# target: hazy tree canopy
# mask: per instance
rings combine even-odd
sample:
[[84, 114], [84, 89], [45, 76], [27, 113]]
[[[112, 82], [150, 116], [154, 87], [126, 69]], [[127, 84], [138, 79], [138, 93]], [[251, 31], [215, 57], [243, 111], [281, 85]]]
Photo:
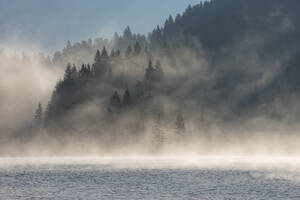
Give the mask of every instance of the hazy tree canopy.
[[177, 116], [175, 123], [176, 128], [178, 132], [183, 133], [185, 129], [185, 125], [183, 117], [181, 113], [180, 112]]
[[102, 51], [101, 58], [108, 59], [108, 54], [105, 47], [103, 47]]
[[110, 105], [116, 108], [121, 108], [122, 104], [120, 97], [118, 93], [119, 92], [115, 92], [110, 101]]
[[65, 69], [64, 80], [67, 81], [68, 81], [72, 79], [72, 71], [71, 66], [72, 65], [68, 64], [66, 70]]
[[127, 58], [128, 56], [129, 58], [130, 54], [131, 56], [133, 51], [131, 46], [127, 46], [129, 47], [127, 48], [125, 53]]
[[[294, 124], [299, 123], [300, 73], [300, 4], [298, 0], [215, 0], [202, 2], [194, 6], [190, 6], [180, 15], [168, 17], [163, 26], [156, 26], [148, 36], [133, 33], [128, 25], [122, 34], [115, 33], [112, 39], [97, 38], [77, 43], [68, 41], [66, 47], [53, 55], [52, 63], [66, 68], [62, 79], [57, 82], [43, 118], [42, 107], [37, 109], [35, 118], [44, 122], [45, 129], [57, 128], [72, 136], [84, 132], [103, 139], [107, 141], [129, 145], [138, 142], [140, 138], [147, 137], [160, 146], [168, 139], [176, 143], [176, 137], [184, 137], [188, 134], [172, 134], [175, 133], [189, 133], [191, 123], [198, 134], [213, 129], [223, 133], [233, 127], [256, 127], [255, 123], [282, 121]], [[261, 125], [258, 129], [267, 128]]]
[[39, 103], [34, 116], [34, 119], [37, 124], [40, 124], [43, 120], [43, 111], [41, 103]]
[[98, 50], [96, 51], [95, 60], [94, 58], [95, 63], [100, 63], [101, 62], [101, 58], [100, 51]]
[[[165, 56], [176, 66], [176, 58], [187, 57], [194, 53], [204, 52], [211, 71], [216, 78], [210, 82], [206, 92], [206, 96], [197, 96], [205, 106], [214, 109], [213, 104], [225, 104], [232, 108], [232, 112], [239, 113], [241, 108], [255, 111], [251, 108], [269, 101], [277, 95], [273, 91], [279, 88], [281, 92], [290, 92], [298, 89], [298, 71], [300, 50], [299, 45], [300, 32], [299, 13], [297, 9], [299, 5], [298, 1], [262, 0], [264, 1], [230, 0], [226, 1], [216, 0], [212, 1], [201, 2], [197, 5], [188, 7], [185, 12], [174, 17], [169, 16], [162, 27], [157, 26], [148, 37], [138, 34], [134, 34], [128, 25], [121, 35], [115, 33], [114, 37], [110, 40], [99, 38], [78, 43], [67, 42], [66, 48], [61, 52], [54, 53], [53, 63], [70, 56], [76, 56], [78, 51], [85, 51], [89, 57], [94, 57], [92, 67], [84, 64], [78, 72], [75, 67], [68, 64], [64, 77], [64, 82], [59, 83], [52, 98], [58, 99], [65, 87], [76, 88], [78, 99], [84, 99], [82, 89], [91, 90], [90, 85], [99, 88], [96, 80], [108, 78], [113, 82], [112, 90], [123, 89], [130, 82], [124, 74], [125, 70], [113, 79], [114, 69], [118, 74], [121, 68], [113, 65], [121, 66], [129, 63], [125, 60], [135, 55], [142, 57], [141, 53], [144, 48], [147, 56], [154, 55], [159, 58]], [[127, 98], [138, 98], [132, 101], [143, 98], [157, 86], [162, 87], [161, 82], [166, 75], [159, 60], [154, 65], [150, 59], [141, 82], [137, 82], [132, 97], [125, 92]], [[255, 85], [259, 79], [269, 73], [268, 65], [275, 65], [282, 62], [286, 65], [272, 71], [278, 71], [262, 88]], [[196, 94], [203, 92], [203, 87], [200, 83], [196, 83], [184, 97], [192, 98]], [[254, 85], [241, 96], [238, 90], [245, 85]], [[182, 71], [191, 64], [188, 60], [175, 70], [177, 72]], [[180, 49], [191, 49], [190, 55], [179, 55]], [[83, 87], [83, 82], [76, 81], [71, 83], [77, 76], [89, 86]], [[287, 53], [291, 57], [290, 61], [281, 59]], [[109, 58], [121, 57], [119, 61], [113, 61]], [[87, 78], [88, 74], [92, 74], [95, 78]], [[108, 57], [107, 47], [112, 51]], [[273, 58], [277, 58], [282, 60], [272, 62]], [[175, 89], [169, 88], [165, 90], [169, 92]], [[101, 95], [98, 90], [92, 93]], [[255, 61], [257, 66], [250, 64]], [[229, 101], [230, 97], [234, 100]]]
[[141, 53], [142, 49], [139, 43], [140, 42], [136, 42], [134, 46], [134, 53], [135, 55], [139, 55]]
[[128, 88], [127, 88], [123, 96], [123, 106], [126, 107], [131, 106], [133, 102], [132, 101], [131, 95]]

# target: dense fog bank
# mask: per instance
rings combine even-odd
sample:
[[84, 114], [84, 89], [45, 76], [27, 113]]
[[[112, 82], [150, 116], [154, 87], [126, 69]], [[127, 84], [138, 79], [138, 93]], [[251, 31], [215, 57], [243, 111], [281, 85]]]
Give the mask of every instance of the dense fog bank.
[[69, 41], [63, 50], [55, 53], [51, 59], [41, 55], [28, 57], [1, 55], [1, 67], [6, 72], [0, 75], [0, 92], [3, 97], [0, 106], [0, 133], [2, 137], [0, 149], [2, 155], [176, 155], [213, 155], [217, 154], [234, 155], [295, 155], [300, 152], [297, 145], [300, 138], [298, 131], [300, 105], [299, 100], [300, 50], [299, 45], [300, 27], [297, 10], [300, 6], [297, 1], [254, 1], [216, 0], [188, 7], [184, 13], [175, 17], [170, 16], [163, 27], [157, 27], [148, 36], [132, 33], [128, 26], [122, 35], [115, 34], [111, 39], [91, 39], [73, 44]]

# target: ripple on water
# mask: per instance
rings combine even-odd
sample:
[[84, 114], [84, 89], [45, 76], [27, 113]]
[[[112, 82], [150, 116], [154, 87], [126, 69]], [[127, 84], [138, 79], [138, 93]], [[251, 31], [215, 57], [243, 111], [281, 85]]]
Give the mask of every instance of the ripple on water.
[[199, 159], [195, 161], [189, 161], [177, 159], [164, 159], [128, 160], [124, 159], [120, 160], [115, 159], [99, 160], [86, 159], [86, 160], [75, 159], [41, 160], [30, 160], [25, 159], [11, 159], [1, 159], [0, 170], [0, 199], [24, 199], [28, 198], [37, 199], [130, 199], [204, 199], [202, 200], [215, 199], [299, 199], [300, 195], [300, 172], [298, 164], [289, 165], [285, 163], [278, 165], [262, 163], [261, 165], [253, 165], [253, 163], [241, 162], [241, 160], [225, 163], [224, 168], [214, 160], [209, 166], [208, 159]]

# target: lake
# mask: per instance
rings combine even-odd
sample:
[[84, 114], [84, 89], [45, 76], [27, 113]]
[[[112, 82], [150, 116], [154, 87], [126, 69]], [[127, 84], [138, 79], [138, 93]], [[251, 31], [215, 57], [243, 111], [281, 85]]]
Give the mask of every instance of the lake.
[[93, 157], [27, 158], [0, 158], [0, 200], [16, 199], [115, 199], [133, 200], [142, 199], [193, 199], [210, 200], [214, 199], [221, 200], [226, 199], [230, 200], [239, 199], [245, 200], [256, 199], [300, 199], [300, 163], [298, 158], [282, 157], [191, 157], [107, 157], [103, 158]]

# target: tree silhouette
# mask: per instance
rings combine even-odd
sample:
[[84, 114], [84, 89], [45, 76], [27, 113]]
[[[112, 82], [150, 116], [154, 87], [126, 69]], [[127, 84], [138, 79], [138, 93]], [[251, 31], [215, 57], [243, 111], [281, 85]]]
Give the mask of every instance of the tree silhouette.
[[99, 63], [101, 62], [101, 57], [99, 49], [98, 51], [97, 49], [96, 54], [94, 60], [94, 62], [98, 64]]
[[123, 36], [124, 39], [130, 42], [132, 41], [132, 39], [133, 35], [131, 30], [129, 26], [127, 26], [124, 31]]
[[136, 42], [134, 46], [134, 53], [135, 55], [139, 55], [140, 54], [142, 49], [139, 42]]
[[102, 50], [101, 58], [106, 59], [110, 58], [109, 57], [105, 47], [105, 45]]
[[152, 64], [152, 60], [150, 59], [149, 58], [148, 66], [146, 70], [145, 77], [147, 81], [151, 81], [152, 78], [152, 74], [154, 71], [155, 70]]
[[185, 126], [184, 119], [181, 113], [178, 113], [175, 123], [175, 126], [178, 133], [183, 133], [185, 130]]
[[70, 62], [67, 66], [67, 67], [64, 74], [64, 81], [68, 81], [72, 79], [72, 70]]
[[43, 119], [43, 111], [41, 103], [39, 103], [37, 108], [35, 112], [34, 119], [36, 124], [38, 124], [38, 125], [42, 123]]
[[126, 57], [127, 57], [131, 56], [133, 51], [131, 45], [129, 45], [128, 48], [127, 48], [125, 53]]
[[110, 55], [110, 57], [113, 57], [111, 58], [116, 57], [116, 53], [114, 49], [112, 49]]
[[123, 96], [123, 106], [126, 107], [127, 107], [132, 105], [132, 101], [130, 93], [128, 88], [127, 88]]
[[114, 107], [115, 108], [120, 108], [122, 105], [120, 97], [117, 91], [116, 91], [110, 100], [110, 106]]

